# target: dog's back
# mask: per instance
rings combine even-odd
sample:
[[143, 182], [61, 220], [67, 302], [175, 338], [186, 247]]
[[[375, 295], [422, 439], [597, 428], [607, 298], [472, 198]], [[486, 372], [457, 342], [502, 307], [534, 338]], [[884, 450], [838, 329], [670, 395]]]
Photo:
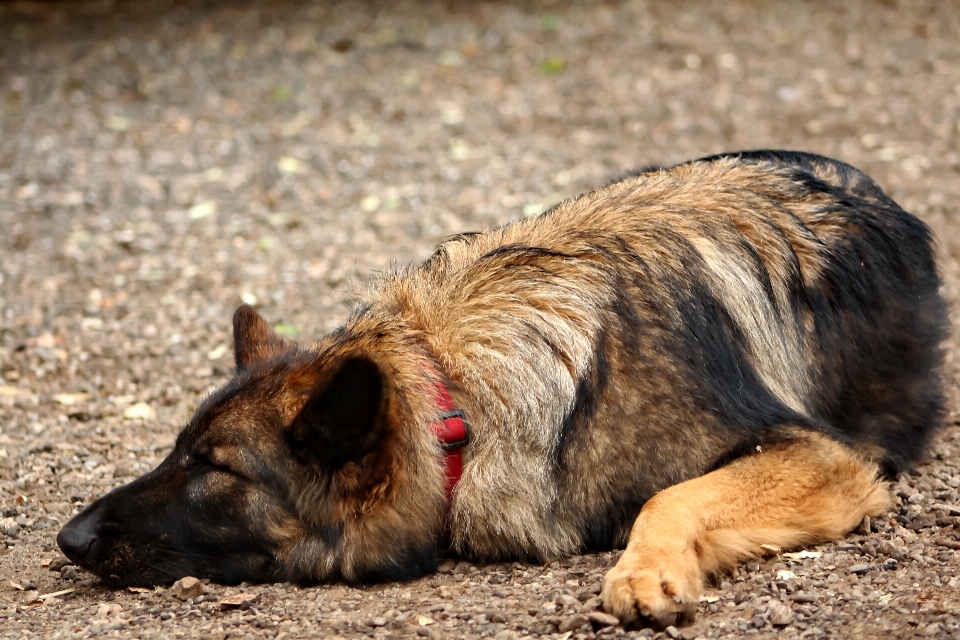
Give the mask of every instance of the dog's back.
[[426, 337], [431, 351], [463, 393], [456, 394], [476, 428], [469, 459], [453, 510], [455, 542], [461, 550], [485, 557], [560, 555], [581, 548], [621, 544], [639, 508], [656, 491], [691, 478], [780, 437], [781, 425], [802, 425], [856, 446], [894, 472], [916, 460], [941, 418], [943, 404], [936, 374], [946, 324], [928, 228], [889, 199], [874, 182], [851, 166], [817, 156], [796, 153], [758, 152], [715, 157], [645, 173], [564, 203], [540, 217], [446, 243], [426, 264], [383, 282], [377, 297], [382, 309], [399, 310]]

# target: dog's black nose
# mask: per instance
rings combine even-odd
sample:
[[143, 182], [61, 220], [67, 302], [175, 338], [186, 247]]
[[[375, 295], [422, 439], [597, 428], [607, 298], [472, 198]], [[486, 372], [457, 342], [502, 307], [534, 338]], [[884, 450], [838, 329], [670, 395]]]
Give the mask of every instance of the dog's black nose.
[[66, 525], [57, 535], [57, 543], [65, 555], [73, 561], [81, 565], [88, 556], [97, 539], [96, 533], [89, 520], [85, 519], [79, 521], [75, 518]]

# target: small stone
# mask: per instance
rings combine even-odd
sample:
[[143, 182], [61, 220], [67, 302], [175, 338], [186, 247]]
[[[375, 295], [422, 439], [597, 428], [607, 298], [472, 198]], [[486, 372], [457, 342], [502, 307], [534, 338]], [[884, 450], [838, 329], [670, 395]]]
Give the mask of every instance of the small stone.
[[789, 624], [793, 621], [795, 614], [790, 606], [777, 600], [770, 600], [767, 605], [768, 609], [768, 615], [770, 624], [776, 626], [784, 626]]
[[575, 631], [588, 622], [587, 617], [581, 614], [576, 614], [563, 619], [558, 628], [559, 633], [565, 633], [569, 631]]
[[452, 560], [447, 560], [440, 564], [437, 570], [440, 574], [446, 573], [450, 573], [455, 569], [456, 563]]
[[912, 530], [917, 530], [929, 528], [936, 526], [936, 518], [932, 517], [921, 517], [907, 524], [905, 528]]
[[298, 159], [291, 156], [283, 156], [278, 160], [277, 165], [278, 170], [282, 173], [291, 174], [304, 174], [308, 172], [308, 168], [307, 165]]
[[905, 554], [903, 550], [897, 546], [893, 545], [891, 541], [883, 540], [877, 547], [877, 551], [882, 554], [886, 555], [895, 560], [900, 560], [904, 558]]
[[35, 603], [39, 601], [39, 594], [36, 589], [25, 591], [22, 603], [28, 605]]
[[242, 608], [247, 608], [259, 599], [259, 594], [244, 593], [240, 593], [230, 596], [224, 597], [218, 600], [217, 606], [219, 609]]
[[47, 568], [51, 571], [60, 571], [65, 567], [74, 563], [64, 555], [61, 555], [51, 561]]
[[20, 528], [20, 525], [11, 516], [6, 518], [0, 519], [0, 533], [11, 537], [16, 535]]
[[74, 580], [77, 576], [77, 570], [75, 566], [69, 565], [62, 568], [60, 572], [60, 578], [63, 580]]
[[801, 603], [814, 603], [817, 599], [817, 595], [810, 593], [800, 592], [798, 593], [792, 594], [791, 598], [794, 602]]
[[676, 627], [671, 625], [664, 630], [667, 635], [675, 640], [680, 639], [680, 633]]
[[681, 640], [694, 640], [697, 638], [701, 637], [700, 633], [697, 628], [691, 627], [687, 627], [680, 630], [680, 636]]
[[387, 620], [383, 617], [374, 617], [369, 621], [369, 625], [373, 627], [382, 627], [387, 624]]
[[866, 535], [870, 534], [871, 530], [871, 520], [868, 515], [864, 515], [860, 524], [856, 531], [857, 533], [862, 535]]
[[174, 583], [170, 589], [170, 593], [174, 596], [182, 600], [190, 599], [204, 594], [204, 584], [196, 577], [189, 576], [180, 579]]
[[571, 607], [579, 604], [579, 602], [574, 596], [567, 594], [560, 594], [556, 599], [556, 603], [565, 607]]
[[865, 573], [875, 568], [875, 565], [870, 563], [861, 563], [853, 565], [849, 568], [849, 572], [854, 574], [858, 574]]
[[104, 602], [99, 605], [97, 611], [97, 616], [106, 617], [118, 615], [122, 612], [122, 608], [121, 604]]
[[143, 402], [139, 402], [128, 407], [123, 414], [124, 418], [132, 420], [137, 419], [141, 419], [146, 420], [154, 418], [156, 414], [155, 410], [148, 404]]
[[612, 615], [599, 611], [593, 611], [587, 614], [588, 620], [594, 625], [602, 628], [615, 626], [619, 624], [619, 619]]

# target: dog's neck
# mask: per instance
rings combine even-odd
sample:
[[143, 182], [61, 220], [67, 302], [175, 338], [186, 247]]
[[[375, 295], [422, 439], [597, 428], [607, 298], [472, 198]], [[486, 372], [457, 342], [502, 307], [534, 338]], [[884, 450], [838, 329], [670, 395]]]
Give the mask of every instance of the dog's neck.
[[435, 402], [439, 410], [436, 420], [430, 423], [430, 428], [437, 437], [444, 452], [444, 469], [446, 477], [446, 491], [448, 504], [452, 501], [454, 489], [462, 474], [462, 450], [469, 440], [469, 429], [462, 410], [457, 409], [446, 387], [438, 376], [434, 388]]

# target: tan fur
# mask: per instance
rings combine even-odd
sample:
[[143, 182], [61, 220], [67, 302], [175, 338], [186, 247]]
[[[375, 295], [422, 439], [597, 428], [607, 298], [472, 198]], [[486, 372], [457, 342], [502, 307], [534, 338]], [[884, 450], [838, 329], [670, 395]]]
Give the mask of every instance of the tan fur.
[[602, 591], [604, 607], [626, 624], [643, 617], [662, 627], [684, 620], [694, 612], [705, 576], [732, 568], [745, 559], [763, 554], [762, 544], [786, 549], [835, 539], [855, 527], [865, 515], [875, 516], [888, 508], [890, 499], [885, 484], [878, 480], [878, 469], [835, 441], [813, 433], [796, 433], [796, 441], [751, 454], [713, 472], [662, 491], [647, 502], [633, 527], [625, 554], [605, 578]]

